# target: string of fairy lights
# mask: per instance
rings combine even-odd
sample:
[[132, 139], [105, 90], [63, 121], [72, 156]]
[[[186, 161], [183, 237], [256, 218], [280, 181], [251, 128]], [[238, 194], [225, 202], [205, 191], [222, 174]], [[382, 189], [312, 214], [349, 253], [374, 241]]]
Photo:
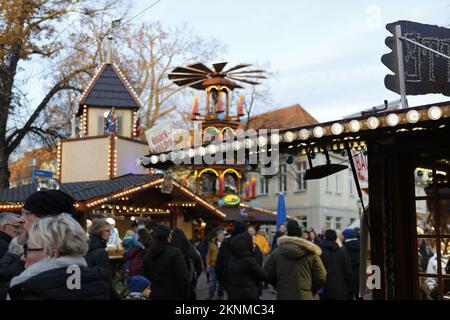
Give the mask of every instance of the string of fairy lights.
[[[450, 113], [450, 106], [432, 106], [426, 109], [399, 110], [398, 112], [392, 112], [387, 114], [373, 115], [365, 119], [349, 119], [327, 124], [321, 124], [314, 126], [305, 127], [297, 131], [289, 130], [281, 134], [275, 133], [268, 136], [262, 135], [244, 138], [242, 141], [225, 142], [217, 144], [211, 144], [206, 147], [202, 146], [196, 148], [180, 149], [157, 155], [155, 154], [148, 157], [139, 158], [138, 161], [141, 165], [154, 165], [158, 163], [163, 163], [170, 160], [174, 162], [178, 161], [183, 162], [187, 159], [197, 156], [213, 155], [219, 152], [224, 153], [230, 150], [237, 151], [244, 149], [252, 149], [249, 154], [261, 152], [271, 151], [271, 145], [277, 145], [282, 142], [287, 143], [292, 143], [286, 148], [291, 149], [297, 147], [300, 154], [305, 154], [308, 152], [323, 152], [326, 148], [317, 146], [314, 140], [326, 137], [336, 137], [330, 145], [326, 149], [335, 151], [346, 149], [346, 146], [350, 144], [351, 149], [360, 151], [366, 148], [366, 143], [358, 136], [354, 137], [354, 135], [364, 131], [369, 131], [381, 128], [388, 128], [394, 130], [394, 132], [405, 132], [410, 130], [400, 126], [407, 124], [416, 125], [411, 131], [425, 130], [420, 125], [420, 121], [436, 121], [444, 117], [448, 117]], [[259, 151], [254, 150], [256, 146], [259, 147]]]

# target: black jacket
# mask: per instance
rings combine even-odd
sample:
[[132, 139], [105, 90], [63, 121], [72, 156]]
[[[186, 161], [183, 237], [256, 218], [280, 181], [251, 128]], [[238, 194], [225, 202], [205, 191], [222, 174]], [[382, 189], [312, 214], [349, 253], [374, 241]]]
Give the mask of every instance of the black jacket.
[[109, 292], [109, 300], [116, 300], [120, 298], [117, 293], [113, 287], [112, 280], [112, 274], [109, 259], [108, 253], [106, 252], [107, 242], [103, 239], [95, 236], [91, 236], [89, 242], [89, 247], [88, 252], [85, 257], [88, 267], [101, 267], [105, 270], [108, 284]]
[[215, 269], [218, 282], [222, 283], [222, 284], [226, 285], [227, 281], [228, 268], [228, 264], [230, 260], [231, 255], [230, 250], [230, 242], [232, 238], [228, 238], [224, 240], [219, 249], [217, 257]]
[[359, 279], [360, 257], [360, 241], [357, 239], [346, 242], [344, 242], [344, 246], [347, 253], [350, 259], [352, 271], [350, 283], [350, 290], [349, 294], [350, 294], [349, 298], [351, 298], [355, 295], [358, 295], [359, 291]]
[[256, 259], [252, 237], [249, 233], [245, 231], [230, 240], [229, 247], [231, 255], [228, 265], [227, 288], [228, 298], [231, 300], [258, 300], [258, 291], [259, 281], [268, 281], [268, 276]]
[[5, 300], [8, 292], [10, 281], [12, 278], [20, 274], [24, 269], [24, 262], [20, 258], [20, 257], [12, 253], [8, 252], [0, 259], [0, 300]]
[[151, 248], [145, 252], [143, 263], [143, 272], [144, 276], [151, 281], [151, 300], [169, 300], [190, 299], [190, 273], [188, 270], [184, 256], [181, 250], [168, 243], [163, 245], [161, 253], [155, 257], [151, 256]]
[[273, 238], [271, 248], [271, 252], [272, 252], [276, 249], [278, 248], [277, 240], [282, 236], [286, 234], [287, 233], [282, 233], [279, 231], [278, 230]]
[[10, 288], [8, 292], [11, 300], [108, 300], [106, 280], [106, 275], [104, 269], [99, 267], [95, 268], [80, 267], [81, 275], [81, 282], [80, 289], [68, 289], [67, 284], [68, 279], [71, 275], [67, 273], [66, 267], [43, 272], [32, 277], [25, 281]]
[[346, 252], [345, 248], [340, 248], [336, 242], [324, 240], [322, 248], [322, 253], [321, 257], [327, 273], [325, 286], [321, 298], [334, 300], [341, 299], [347, 299], [348, 295], [352, 272], [350, 260]]
[[9, 243], [11, 242], [12, 238], [7, 234], [1, 231], [0, 232], [0, 260], [6, 252], [8, 252]]

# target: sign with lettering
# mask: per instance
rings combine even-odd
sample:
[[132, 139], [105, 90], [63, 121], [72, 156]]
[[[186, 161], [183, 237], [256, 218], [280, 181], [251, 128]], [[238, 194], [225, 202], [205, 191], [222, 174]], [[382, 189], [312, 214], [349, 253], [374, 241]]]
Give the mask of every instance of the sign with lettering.
[[[415, 95], [433, 93], [441, 93], [450, 97], [450, 60], [404, 39], [402, 39], [403, 62], [404, 68], [406, 95]], [[424, 24], [408, 21], [399, 21], [385, 25], [387, 30], [395, 34], [395, 25], [401, 26], [401, 36], [448, 56], [450, 55], [450, 29], [437, 26]], [[396, 74], [387, 76], [385, 78], [385, 84], [386, 88], [400, 94], [398, 75], [397, 53], [395, 49], [395, 37], [388, 37], [386, 40], [386, 45], [391, 48], [393, 52], [383, 55], [381, 59], [384, 64]]]
[[168, 122], [163, 124], [155, 126], [147, 130], [145, 134], [151, 153], [161, 153], [169, 151], [173, 149], [174, 145], [173, 135], [172, 131], [173, 125], [172, 127], [172, 122]]
[[232, 194], [228, 194], [230, 195], [226, 195], [223, 199], [225, 205], [238, 205], [240, 202], [240, 197], [236, 195]]
[[368, 189], [369, 184], [368, 183], [368, 164], [367, 157], [364, 153], [356, 151], [352, 151], [352, 155], [354, 162], [359, 182], [361, 189]]

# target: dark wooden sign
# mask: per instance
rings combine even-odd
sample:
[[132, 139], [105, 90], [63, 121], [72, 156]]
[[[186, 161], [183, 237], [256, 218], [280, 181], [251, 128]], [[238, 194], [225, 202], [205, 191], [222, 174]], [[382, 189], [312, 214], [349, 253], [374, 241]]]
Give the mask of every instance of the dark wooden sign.
[[[403, 58], [406, 93], [408, 95], [417, 95], [431, 93], [440, 93], [450, 96], [450, 60], [417, 45], [402, 39]], [[394, 34], [396, 25], [400, 25], [402, 36], [449, 56], [450, 56], [450, 29], [437, 26], [424, 24], [408, 21], [399, 21], [385, 25], [387, 30]], [[395, 49], [395, 37], [388, 37], [385, 44], [393, 50], [391, 53], [383, 55], [381, 59], [384, 64], [396, 74], [392, 75], [386, 75], [385, 80], [385, 84], [386, 88], [400, 94], [398, 76], [397, 53]]]

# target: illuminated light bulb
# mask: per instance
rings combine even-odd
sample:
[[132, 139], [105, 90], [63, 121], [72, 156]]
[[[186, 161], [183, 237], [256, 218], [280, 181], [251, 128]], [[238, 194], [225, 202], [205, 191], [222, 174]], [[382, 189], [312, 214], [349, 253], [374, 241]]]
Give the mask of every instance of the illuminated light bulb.
[[305, 129], [301, 129], [298, 134], [299, 134], [299, 138], [303, 140], [307, 140], [310, 136], [310, 134], [309, 130]]
[[291, 132], [293, 131], [289, 131], [284, 134], [284, 139], [286, 142], [290, 142], [294, 141], [295, 137], [295, 133]]
[[199, 147], [197, 151], [197, 154], [201, 156], [204, 156], [206, 153], [206, 149], [203, 147]]
[[184, 158], [185, 156], [185, 152], [183, 150], [179, 150], [181, 151], [178, 151], [177, 156], [178, 154], [178, 157], [180, 160]]
[[335, 135], [339, 135], [344, 131], [344, 127], [339, 123], [334, 123], [331, 127], [331, 132]]
[[400, 119], [398, 115], [394, 113], [392, 113], [388, 115], [386, 119], [387, 124], [392, 127], [398, 125]]
[[376, 117], [372, 116], [367, 119], [367, 125], [369, 129], [374, 129], [378, 128], [380, 124], [380, 120]]
[[416, 110], [411, 110], [407, 112], [406, 118], [408, 122], [412, 124], [417, 123], [420, 119], [420, 113]]
[[357, 120], [352, 120], [351, 122], [350, 120], [349, 127], [352, 132], [358, 132], [360, 130], [361, 126], [360, 122]]
[[432, 106], [428, 111], [428, 117], [432, 120], [438, 120], [442, 117], [443, 113], [442, 109], [441, 108], [437, 106]]
[[143, 157], [141, 161], [141, 163], [145, 166], [149, 165], [150, 163], [150, 158], [148, 157]]
[[258, 145], [261, 147], [266, 145], [267, 143], [267, 138], [263, 136], [259, 136], [258, 139]]
[[164, 162], [167, 161], [167, 155], [165, 154], [161, 154], [160, 157], [160, 162]]
[[234, 150], [238, 151], [239, 150], [243, 147], [242, 146], [241, 142], [237, 141], [234, 141], [232, 145]]
[[188, 157], [193, 158], [195, 155], [195, 150], [193, 148], [189, 148], [191, 149], [188, 149], [187, 153]]
[[314, 137], [319, 138], [320, 138], [324, 135], [325, 131], [323, 127], [319, 126], [317, 126], [313, 129], [313, 133]]
[[217, 150], [217, 147], [214, 145], [209, 145], [207, 148], [209, 154], [215, 154]]
[[279, 134], [272, 134], [270, 137], [271, 144], [280, 144], [278, 143], [282, 140], [281, 139]]

